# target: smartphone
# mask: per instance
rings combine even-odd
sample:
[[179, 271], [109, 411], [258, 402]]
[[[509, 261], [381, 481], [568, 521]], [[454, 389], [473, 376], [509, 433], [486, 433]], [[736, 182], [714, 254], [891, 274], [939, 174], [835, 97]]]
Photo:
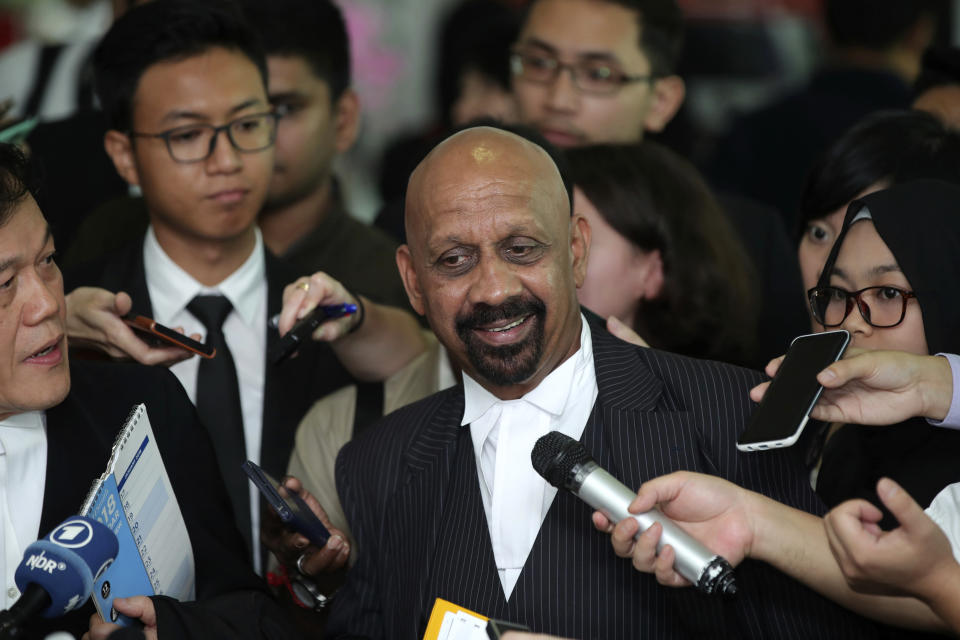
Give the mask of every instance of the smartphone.
[[528, 626], [503, 620], [493, 619], [489, 619], [486, 628], [487, 637], [491, 640], [499, 640], [506, 632], [511, 631], [530, 632], [531, 630]]
[[311, 543], [318, 547], [323, 547], [331, 535], [328, 530], [299, 495], [285, 490], [280, 494], [281, 485], [254, 462], [248, 460], [241, 465], [243, 469], [267, 501], [286, 525], [307, 537]]
[[[321, 305], [316, 307], [293, 326], [268, 353], [268, 359], [275, 364], [279, 364], [295, 353], [303, 342], [307, 341], [316, 329], [326, 321], [352, 314], [357, 312], [357, 305], [348, 303], [333, 305]], [[279, 314], [270, 319], [270, 324], [275, 327], [279, 320]]]
[[168, 347], [172, 345], [182, 348], [208, 359], [213, 358], [216, 354], [215, 348], [192, 339], [159, 323], [148, 317], [135, 314], [131, 312], [121, 317], [125, 322], [134, 329], [144, 334], [144, 341], [154, 347]]
[[746, 428], [737, 441], [737, 448], [742, 451], [754, 451], [791, 446], [798, 440], [823, 389], [816, 379], [817, 374], [842, 356], [849, 343], [850, 335], [846, 329], [799, 336], [793, 340], [787, 353], [760, 404], [749, 420]]

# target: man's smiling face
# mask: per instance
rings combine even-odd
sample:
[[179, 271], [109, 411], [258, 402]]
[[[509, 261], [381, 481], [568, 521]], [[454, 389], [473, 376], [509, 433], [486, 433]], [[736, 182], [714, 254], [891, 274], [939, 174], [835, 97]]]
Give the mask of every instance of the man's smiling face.
[[432, 152], [411, 178], [407, 204], [407, 235], [409, 243], [398, 250], [398, 263], [414, 308], [425, 316], [457, 364], [499, 397], [518, 397], [531, 389], [579, 347], [579, 311], [575, 290], [583, 281], [589, 232], [582, 218], [573, 218], [561, 178], [549, 157], [540, 148], [506, 132], [477, 127], [453, 136]]

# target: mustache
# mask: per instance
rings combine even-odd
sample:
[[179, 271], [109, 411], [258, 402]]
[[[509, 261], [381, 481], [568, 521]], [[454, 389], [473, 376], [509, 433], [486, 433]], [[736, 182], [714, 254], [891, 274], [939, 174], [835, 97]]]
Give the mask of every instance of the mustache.
[[494, 306], [483, 303], [478, 303], [469, 311], [456, 317], [456, 328], [458, 333], [464, 333], [477, 327], [511, 318], [530, 315], [543, 316], [546, 310], [545, 304], [539, 298], [515, 296], [506, 300], [502, 304]]

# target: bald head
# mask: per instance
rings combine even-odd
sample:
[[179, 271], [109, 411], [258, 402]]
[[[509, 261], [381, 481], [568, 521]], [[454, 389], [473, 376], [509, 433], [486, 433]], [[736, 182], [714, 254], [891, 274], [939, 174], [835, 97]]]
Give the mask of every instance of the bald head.
[[412, 173], [408, 185], [405, 210], [406, 235], [411, 245], [416, 244], [416, 235], [424, 232], [425, 215], [460, 209], [465, 210], [479, 198], [504, 196], [504, 186], [513, 183], [525, 191], [534, 205], [547, 211], [554, 211], [566, 220], [570, 214], [570, 201], [558, 168], [547, 152], [541, 147], [513, 133], [492, 127], [474, 127], [454, 134], [435, 147]]
[[455, 363], [469, 376], [502, 399], [521, 397], [579, 347], [580, 319], [575, 289], [583, 282], [589, 242], [589, 227], [581, 216], [571, 216], [569, 198], [557, 166], [541, 147], [507, 131], [479, 126], [453, 135], [433, 150], [411, 176], [406, 203], [407, 244], [399, 247], [396, 260], [413, 308], [428, 318], [430, 325]]

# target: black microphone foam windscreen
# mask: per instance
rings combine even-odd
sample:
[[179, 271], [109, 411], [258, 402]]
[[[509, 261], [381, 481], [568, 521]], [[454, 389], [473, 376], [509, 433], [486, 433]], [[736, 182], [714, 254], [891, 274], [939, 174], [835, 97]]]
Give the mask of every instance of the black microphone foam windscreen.
[[534, 469], [552, 485], [561, 489], [567, 488], [566, 483], [574, 467], [591, 460], [589, 455], [581, 443], [557, 431], [553, 431], [538, 439], [531, 453], [531, 458]]

